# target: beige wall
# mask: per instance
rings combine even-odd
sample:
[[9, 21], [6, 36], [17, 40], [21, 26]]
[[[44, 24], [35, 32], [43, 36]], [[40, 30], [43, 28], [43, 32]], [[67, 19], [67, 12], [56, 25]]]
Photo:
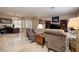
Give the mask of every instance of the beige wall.
[[60, 16], [60, 20], [63, 19], [67, 19], [68, 20], [73, 17], [76, 17], [76, 14], [68, 14], [70, 15], [66, 15]]
[[[59, 16], [60, 20], [63, 19], [69, 19], [73, 17], [76, 17], [76, 13], [74, 14], [63, 15]], [[51, 18], [56, 16], [51, 16], [53, 17], [39, 17], [42, 18], [44, 20], [46, 20], [53, 21], [50, 19], [53, 19]]]
[[[37, 27], [39, 23], [39, 21], [37, 17], [35, 18], [26, 18], [26, 20], [32, 20], [32, 25], [34, 30], [37, 31]], [[59, 16], [61, 21], [61, 19], [67, 19], [68, 20], [73, 17], [76, 17], [76, 14], [71, 14], [67, 15]], [[46, 20], [52, 21], [52, 17], [40, 17], [41, 19]]]
[[79, 11], [77, 15], [78, 17], [79, 15]]
[[[33, 29], [36, 30], [39, 23], [39, 21], [37, 17], [35, 18], [27, 17], [23, 20], [31, 20], [32, 22]], [[67, 19], [68, 20], [73, 17], [76, 17], [76, 14], [71, 14], [67, 15], [59, 16], [61, 20], [62, 19]], [[52, 17], [39, 17], [42, 18], [44, 20], [48, 20], [52, 21]], [[1, 17], [11, 18], [11, 16], [0, 16]], [[12, 24], [6, 24], [10, 26]], [[79, 16], [79, 13], [78, 14]], [[2, 26], [2, 25], [1, 24], [1, 26]]]
[[32, 25], [34, 30], [37, 31], [37, 27], [39, 23], [39, 20], [37, 19], [32, 19]]
[[[68, 20], [73, 17], [76, 17], [76, 14], [71, 14], [67, 15], [59, 16], [61, 21], [61, 19], [67, 19]], [[37, 28], [38, 23], [39, 25], [39, 20], [37, 19], [32, 19], [33, 25], [33, 29], [36, 30]], [[52, 17], [39, 17], [43, 19], [43, 20], [47, 20], [52, 21]]]

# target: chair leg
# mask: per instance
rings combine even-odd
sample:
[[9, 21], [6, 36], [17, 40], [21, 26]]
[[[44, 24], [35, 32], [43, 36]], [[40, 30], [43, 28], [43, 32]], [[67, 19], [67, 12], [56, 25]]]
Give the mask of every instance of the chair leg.
[[37, 45], [37, 42], [36, 43]]
[[48, 47], [48, 52], [50, 52], [50, 49]]
[[43, 44], [42, 47], [43, 49]]

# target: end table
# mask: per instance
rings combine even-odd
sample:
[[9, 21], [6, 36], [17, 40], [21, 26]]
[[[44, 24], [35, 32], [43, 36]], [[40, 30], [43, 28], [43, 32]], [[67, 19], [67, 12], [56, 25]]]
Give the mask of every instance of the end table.
[[37, 43], [43, 46], [42, 47], [42, 49], [45, 43], [44, 35], [42, 34], [37, 34], [36, 37], [36, 45]]

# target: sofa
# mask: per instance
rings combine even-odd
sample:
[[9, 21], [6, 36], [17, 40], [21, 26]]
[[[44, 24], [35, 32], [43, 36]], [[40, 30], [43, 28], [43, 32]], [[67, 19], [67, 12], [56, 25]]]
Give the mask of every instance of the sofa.
[[3, 28], [0, 28], [0, 34], [6, 34], [15, 33], [19, 33], [20, 32], [19, 28], [14, 28], [7, 26]]
[[45, 43], [46, 41], [46, 46], [48, 49], [48, 53], [51, 49], [52, 50], [56, 52], [64, 52], [66, 50], [66, 46], [65, 41], [66, 35], [64, 31], [65, 30], [55, 29], [48, 29], [44, 31]]
[[2, 34], [9, 33], [13, 33], [13, 28], [9, 27], [3, 27], [5, 28], [0, 28], [0, 33]]

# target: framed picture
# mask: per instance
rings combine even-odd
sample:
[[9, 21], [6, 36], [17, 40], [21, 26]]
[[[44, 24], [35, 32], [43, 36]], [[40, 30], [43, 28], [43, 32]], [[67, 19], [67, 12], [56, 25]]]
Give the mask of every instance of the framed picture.
[[59, 16], [55, 16], [57, 17], [52, 17], [52, 22], [59, 22]]

